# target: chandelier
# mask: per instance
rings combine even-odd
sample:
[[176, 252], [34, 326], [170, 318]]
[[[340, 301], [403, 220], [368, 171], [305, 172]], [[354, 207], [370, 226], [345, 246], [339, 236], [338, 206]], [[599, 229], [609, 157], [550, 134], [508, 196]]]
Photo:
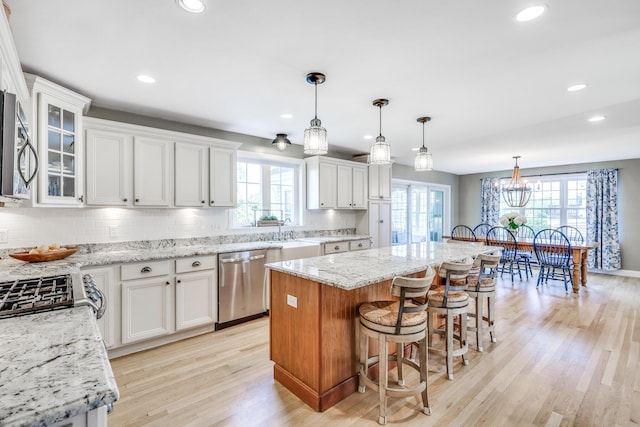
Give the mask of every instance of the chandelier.
[[522, 180], [518, 164], [518, 159], [522, 156], [512, 156], [515, 160], [515, 165], [513, 170], [511, 179], [508, 185], [502, 188], [502, 192], [503, 198], [509, 207], [523, 207], [527, 205], [532, 193], [532, 187], [527, 183]]
[[389, 101], [386, 99], [377, 99], [373, 101], [373, 106], [379, 107], [380, 111], [380, 118], [379, 122], [380, 126], [380, 131], [379, 135], [376, 139], [375, 143], [371, 145], [369, 160], [370, 164], [391, 164], [390, 145], [386, 141], [384, 137], [381, 132], [381, 110], [383, 106], [388, 105]]
[[304, 130], [304, 154], [315, 155], [325, 155], [328, 151], [328, 143], [327, 130], [321, 126], [321, 122], [317, 116], [317, 85], [325, 82], [326, 76], [321, 73], [313, 72], [306, 75], [307, 82], [315, 85], [315, 111], [314, 118], [310, 122], [310, 127]]
[[422, 146], [416, 156], [414, 163], [414, 169], [417, 171], [431, 171], [433, 168], [433, 162], [432, 155], [428, 151], [424, 144], [424, 124], [432, 119], [429, 117], [421, 117], [416, 120], [423, 125]]

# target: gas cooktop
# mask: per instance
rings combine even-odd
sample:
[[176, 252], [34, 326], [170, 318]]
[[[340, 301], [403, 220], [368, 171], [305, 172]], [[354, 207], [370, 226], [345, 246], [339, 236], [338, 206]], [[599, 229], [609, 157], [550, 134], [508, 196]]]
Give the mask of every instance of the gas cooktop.
[[62, 275], [11, 281], [4, 281], [0, 282], [0, 319], [45, 311], [74, 307], [73, 288], [71, 274]]

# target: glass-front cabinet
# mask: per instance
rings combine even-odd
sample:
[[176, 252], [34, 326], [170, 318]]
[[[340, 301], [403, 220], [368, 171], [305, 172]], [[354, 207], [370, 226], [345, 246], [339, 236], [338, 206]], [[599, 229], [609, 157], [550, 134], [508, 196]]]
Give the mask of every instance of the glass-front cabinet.
[[37, 137], [41, 162], [41, 168], [38, 181], [38, 197], [37, 204], [54, 205], [82, 205], [84, 201], [83, 186], [83, 162], [82, 119], [83, 111], [88, 107], [90, 99], [36, 76], [27, 75], [27, 82], [32, 88], [32, 99], [37, 100], [35, 107], [35, 117], [37, 117]]

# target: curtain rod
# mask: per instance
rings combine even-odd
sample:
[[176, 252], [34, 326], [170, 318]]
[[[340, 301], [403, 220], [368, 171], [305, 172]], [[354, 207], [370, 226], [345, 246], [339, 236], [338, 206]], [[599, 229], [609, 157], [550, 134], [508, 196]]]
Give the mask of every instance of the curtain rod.
[[[522, 178], [538, 177], [551, 176], [565, 175], [578, 174], [585, 174], [589, 172], [590, 171], [577, 171], [573, 172], [569, 172], [551, 173], [541, 174], [525, 175], [521, 175]], [[508, 179], [512, 177], [510, 176], [506, 177], [497, 177], [500, 179]], [[618, 168], [603, 168], [606, 169], [613, 169], [617, 171], [618, 171]]]

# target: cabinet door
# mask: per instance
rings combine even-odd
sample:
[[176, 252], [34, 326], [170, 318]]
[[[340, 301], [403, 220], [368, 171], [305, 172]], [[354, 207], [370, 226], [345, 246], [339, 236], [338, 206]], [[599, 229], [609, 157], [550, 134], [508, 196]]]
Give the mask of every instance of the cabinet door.
[[100, 130], [87, 129], [86, 134], [86, 185], [87, 205], [108, 206], [125, 206], [130, 203], [132, 160], [132, 138], [125, 134]]
[[126, 281], [122, 283], [121, 307], [122, 321], [122, 343], [124, 344], [168, 334], [174, 332], [174, 301], [173, 294], [174, 290], [168, 276], [146, 280]]
[[115, 346], [117, 342], [117, 333], [115, 324], [116, 314], [113, 308], [113, 304], [115, 300], [115, 287], [114, 278], [115, 276], [114, 267], [101, 267], [103, 268], [82, 269], [81, 274], [91, 274], [96, 285], [103, 293], [106, 299], [107, 309], [102, 318], [96, 320], [102, 337], [107, 347], [111, 348]]
[[176, 275], [176, 330], [180, 330], [207, 324], [212, 324], [217, 321], [217, 290], [215, 276], [217, 270], [209, 270], [201, 272]]
[[379, 198], [386, 199], [391, 199], [392, 177], [392, 165], [377, 165], [379, 170]]
[[321, 209], [325, 209], [336, 208], [337, 204], [336, 186], [337, 170], [337, 165], [333, 163], [320, 162], [319, 167], [319, 204]]
[[371, 238], [371, 248], [380, 248], [380, 236], [379, 232], [380, 228], [379, 224], [381, 203], [376, 201], [370, 201], [369, 204], [368, 214], [369, 216], [368, 232]]
[[367, 198], [367, 185], [368, 187], [367, 178], [367, 167], [354, 167], [352, 177], [352, 208], [361, 209], [366, 209]]
[[137, 206], [169, 206], [170, 196], [170, 180], [171, 176], [170, 164], [170, 142], [166, 141], [140, 137], [134, 137], [134, 192], [135, 198], [133, 203]]
[[378, 232], [379, 236], [378, 247], [388, 247], [392, 246], [392, 228], [391, 215], [392, 207], [391, 202], [384, 201], [380, 203], [379, 214], [379, 230]]
[[38, 201], [45, 204], [70, 205], [82, 205], [83, 199], [82, 164], [82, 124], [81, 120], [82, 112], [80, 108], [44, 93], [39, 93], [38, 98], [38, 136], [40, 148], [39, 196]]
[[194, 144], [182, 143], [175, 143], [175, 205], [178, 206], [204, 207], [208, 206], [208, 170], [209, 166], [208, 161], [208, 147]]
[[216, 148], [211, 147], [210, 150], [210, 198], [209, 202], [210, 206], [219, 207], [236, 207], [236, 189], [237, 185], [236, 166], [236, 151], [232, 150]]
[[[352, 174], [353, 168], [349, 166], [339, 165], [337, 167], [337, 208], [351, 208], [353, 205], [352, 197], [353, 179]], [[322, 179], [321, 184], [322, 186]]]

